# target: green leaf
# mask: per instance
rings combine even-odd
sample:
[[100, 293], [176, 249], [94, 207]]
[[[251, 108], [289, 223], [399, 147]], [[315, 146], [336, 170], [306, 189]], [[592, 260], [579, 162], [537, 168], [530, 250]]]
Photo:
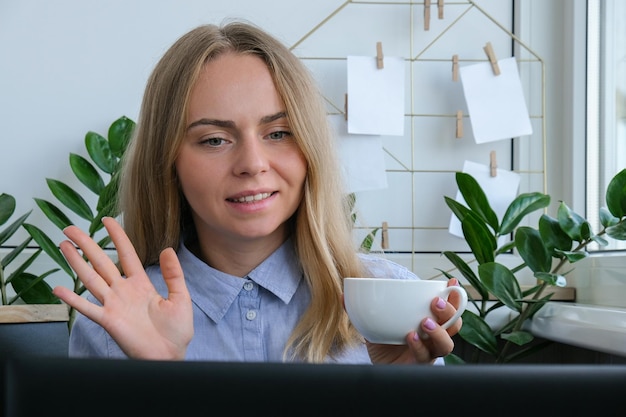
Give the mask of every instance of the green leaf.
[[610, 213], [606, 207], [601, 207], [599, 211], [599, 215], [601, 224], [604, 228], [615, 225], [621, 220], [615, 217]]
[[370, 252], [372, 246], [377, 232], [380, 228], [376, 228], [369, 232], [366, 236], [361, 243], [360, 247], [363, 251], [368, 252]]
[[489, 294], [488, 291], [466, 262], [455, 253], [450, 251], [444, 251], [443, 253], [446, 258], [451, 262], [468, 281], [472, 286], [480, 295], [482, 299], [488, 299]]
[[557, 218], [561, 228], [571, 239], [578, 242], [582, 242], [584, 240], [583, 235], [583, 224], [587, 222], [584, 218], [573, 211], [563, 202], [561, 202], [557, 211]]
[[462, 359], [462, 358], [455, 354], [451, 353], [443, 357], [444, 361], [444, 365], [459, 365], [467, 363]]
[[512, 232], [515, 228], [523, 219], [527, 215], [537, 210], [542, 209], [548, 206], [550, 202], [550, 196], [540, 193], [534, 192], [532, 193], [526, 193], [518, 195], [508, 207], [503, 217], [502, 223], [499, 232], [500, 235], [505, 235]]
[[566, 284], [566, 280], [564, 276], [559, 274], [552, 273], [546, 272], [538, 272], [534, 274], [534, 277], [549, 284], [549, 285], [554, 286], [564, 287]]
[[30, 214], [31, 210], [20, 217], [0, 232], [0, 245], [7, 241], [10, 237], [14, 235], [14, 234], [24, 222]]
[[[0, 264], [1, 268], [6, 268], [12, 262], [20, 255], [30, 242], [33, 239], [29, 237], [23, 241], [20, 245], [18, 245], [14, 248], [1, 259]], [[26, 266], [26, 262], [19, 267], [14, 272], [18, 271], [19, 272], [21, 268]], [[10, 281], [10, 277], [7, 281], [8, 282]]]
[[46, 276], [56, 271], [57, 270], [52, 270], [38, 277], [30, 273], [23, 273], [14, 278], [12, 282], [12, 286], [16, 293], [16, 298], [20, 298], [27, 304], [60, 304], [61, 302], [52, 292], [52, 288], [43, 280]]
[[444, 200], [453, 213], [457, 218], [461, 223], [470, 210], [462, 204], [451, 198], [444, 196]]
[[108, 132], [108, 140], [111, 151], [116, 157], [121, 158], [123, 155], [131, 139], [133, 131], [135, 127], [135, 122], [125, 116], [122, 116], [112, 123]]
[[531, 342], [535, 338], [531, 333], [524, 331], [516, 331], [509, 333], [504, 333], [500, 335], [501, 338], [516, 344], [516, 345], [521, 346]]
[[117, 161], [112, 152], [109, 143], [105, 138], [98, 134], [90, 131], [86, 134], [85, 141], [86, 148], [89, 155], [93, 161], [100, 169], [106, 173], [111, 174], [114, 172], [117, 166]]
[[112, 217], [116, 217], [115, 209], [117, 205], [117, 201], [119, 185], [119, 176], [116, 172], [111, 178], [110, 182], [103, 188], [99, 195], [96, 210], [101, 211], [105, 208], [107, 208], [107, 213]]
[[529, 268], [534, 272], [549, 272], [552, 264], [552, 259], [550, 254], [545, 246], [543, 241], [538, 231], [529, 227], [524, 226], [517, 229], [515, 235], [515, 244], [520, 256]]
[[561, 251], [555, 248], [555, 252], [565, 257], [570, 263], [574, 263], [583, 259], [589, 256], [588, 252], [584, 251]]
[[562, 230], [558, 220], [544, 214], [540, 217], [538, 224], [540, 235], [543, 240], [545, 246], [550, 253], [551, 254], [555, 254], [554, 250], [558, 249], [562, 251], [568, 251], [572, 248], [573, 240]]
[[64, 228], [73, 224], [69, 218], [57, 207], [53, 204], [45, 200], [37, 198], [34, 198], [36, 203], [48, 219], [54, 224], [61, 230], [65, 229]]
[[2, 193], [0, 196], [0, 225], [4, 224], [13, 214], [15, 210], [16, 206], [16, 201], [13, 196], [8, 194]]
[[612, 178], [607, 187], [606, 194], [606, 200], [608, 209], [612, 215], [620, 219], [626, 215], [626, 169], [623, 169]]
[[494, 254], [497, 244], [496, 239], [487, 226], [474, 212], [469, 212], [467, 216], [463, 220], [461, 224], [464, 236], [472, 252], [479, 264], [490, 262], [494, 260]]
[[495, 262], [485, 264], [479, 265], [478, 270], [480, 278], [486, 288], [508, 307], [515, 311], [520, 312], [522, 307], [521, 301], [522, 295], [518, 282], [514, 274], [507, 268], [503, 265]]
[[480, 317], [471, 311], [469, 310], [465, 310], [462, 315], [462, 326], [458, 333], [460, 337], [470, 344], [487, 353], [495, 356], [498, 352], [497, 345], [497, 340], [490, 326]]
[[59, 249], [45, 233], [35, 226], [30, 224], [24, 224], [24, 226], [30, 235], [44, 251], [51, 258], [70, 276], [74, 278], [75, 276], [65, 258]]
[[73, 153], [70, 153], [70, 166], [73, 172], [80, 182], [84, 185], [91, 191], [96, 194], [99, 194], [104, 187], [104, 181], [96, 169], [88, 160], [81, 156]]
[[606, 246], [608, 245], [608, 241], [602, 237], [598, 235], [593, 235], [592, 237], [591, 235], [591, 240], [598, 244], [600, 246]]
[[588, 221], [584, 221], [581, 225], [581, 229], [580, 229], [582, 241], [590, 239], [593, 235], [592, 228], [591, 230], [591, 225]]
[[495, 231], [499, 229], [497, 216], [491, 207], [485, 194], [477, 181], [469, 174], [461, 172], [456, 172], [456, 180], [459, 190], [468, 206], [471, 209], [486, 223]]
[[94, 218], [90, 207], [80, 194], [75, 191], [70, 187], [60, 181], [48, 178], [46, 180], [49, 188], [54, 196], [69, 209], [84, 219], [90, 221]]
[[612, 238], [618, 240], [622, 240], [620, 241], [626, 240], [626, 221], [621, 221], [620, 223], [606, 228], [606, 233]]

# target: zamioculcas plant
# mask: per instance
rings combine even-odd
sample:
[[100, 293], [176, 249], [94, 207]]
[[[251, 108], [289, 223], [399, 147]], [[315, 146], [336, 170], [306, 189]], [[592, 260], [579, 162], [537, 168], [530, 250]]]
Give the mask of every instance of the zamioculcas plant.
[[[37, 249], [29, 256], [24, 259], [20, 257], [33, 239], [29, 236], [13, 248], [5, 255], [0, 258], [0, 305], [10, 305], [18, 303], [33, 304], [60, 304], [60, 300], [52, 294], [52, 288], [46, 283], [45, 278], [59, 269], [52, 269], [37, 276], [27, 270], [41, 253], [43, 249]], [[16, 207], [16, 199], [11, 195], [2, 192], [0, 196], [0, 226], [6, 224], [14, 215]], [[0, 245], [5, 244], [21, 228], [31, 212], [30, 211], [15, 219], [0, 231]]]
[[[101, 220], [104, 216], [116, 217], [119, 213], [117, 211], [117, 199], [121, 160], [130, 140], [136, 123], [123, 115], [110, 125], [107, 137], [91, 131], [85, 135], [85, 147], [90, 160], [78, 154], [70, 153], [69, 158], [70, 169], [86, 190], [98, 196], [95, 208], [90, 206], [80, 192], [61, 181], [48, 178], [46, 183], [54, 197], [64, 206], [65, 212], [58, 206], [45, 199], [35, 198], [37, 205], [51, 222], [61, 230], [74, 223], [69, 216], [77, 217], [88, 223], [89, 235], [93, 238], [103, 227]], [[75, 292], [81, 294], [86, 290], [67, 263], [56, 243], [37, 227], [25, 223], [24, 226], [38, 245], [49, 256], [73, 279]], [[106, 247], [111, 241], [107, 234], [97, 242], [102, 248]]]
[[[570, 209], [564, 202], [560, 202], [555, 218], [544, 213], [539, 218], [537, 227], [519, 226], [528, 214], [547, 208], [550, 202], [550, 196], [542, 193], [528, 193], [518, 195], [507, 209], [501, 220], [496, 215], [479, 183], [467, 173], [456, 172], [456, 182], [467, 206], [445, 196], [446, 203], [461, 223], [464, 237], [476, 261], [473, 268], [454, 252], [445, 251], [444, 255], [477, 292], [481, 299], [470, 299], [476, 312], [468, 308], [462, 316], [463, 324], [458, 336], [475, 348], [476, 361], [482, 351], [491, 357], [495, 363], [513, 362], [534, 350], [537, 346], [532, 346], [533, 335], [524, 329], [524, 323], [528, 320], [550, 300], [552, 294], [545, 291], [549, 286], [564, 286], [566, 282], [565, 275], [571, 271], [570, 265], [588, 257], [587, 246], [594, 242], [600, 246], [608, 245], [607, 238], [626, 241], [626, 168], [613, 177], [606, 190], [606, 205], [600, 212], [601, 231], [595, 233], [587, 220]], [[487, 315], [501, 308], [508, 308], [514, 312], [512, 319], [499, 328], [492, 328], [486, 321]], [[529, 268], [538, 284], [522, 292], [515, 274]], [[521, 259], [521, 264], [511, 269], [498, 262], [499, 255], [516, 252]], [[458, 363], [465, 361], [452, 353], [445, 358], [447, 364]], [[512, 236], [512, 240], [498, 247], [499, 237]], [[450, 279], [449, 272], [441, 271]]]

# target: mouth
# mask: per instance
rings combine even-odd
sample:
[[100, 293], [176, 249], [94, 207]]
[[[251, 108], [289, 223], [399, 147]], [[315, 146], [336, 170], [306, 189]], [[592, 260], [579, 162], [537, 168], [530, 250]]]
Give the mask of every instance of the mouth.
[[261, 201], [268, 198], [275, 193], [258, 193], [258, 194], [243, 196], [236, 198], [227, 198], [227, 201], [231, 202], [240, 203], [252, 203], [256, 202]]

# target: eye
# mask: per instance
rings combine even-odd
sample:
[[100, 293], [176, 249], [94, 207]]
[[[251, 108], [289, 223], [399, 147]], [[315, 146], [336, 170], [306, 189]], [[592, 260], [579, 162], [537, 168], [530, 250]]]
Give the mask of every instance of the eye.
[[221, 145], [225, 143], [225, 139], [217, 137], [208, 137], [210, 138], [205, 138], [200, 141], [201, 144], [206, 145], [212, 147], [216, 147]]
[[286, 137], [291, 135], [291, 132], [285, 131], [277, 131], [270, 133], [268, 136], [268, 138], [274, 140], [278, 140], [285, 139]]

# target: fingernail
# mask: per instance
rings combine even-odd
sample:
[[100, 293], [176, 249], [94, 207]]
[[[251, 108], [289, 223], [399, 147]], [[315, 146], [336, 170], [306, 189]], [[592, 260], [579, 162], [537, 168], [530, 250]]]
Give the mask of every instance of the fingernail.
[[443, 309], [446, 307], [447, 303], [445, 300], [440, 297], [439, 296], [436, 303], [436, 307], [439, 309]]
[[428, 318], [424, 321], [424, 327], [429, 330], [433, 330], [436, 328], [436, 324], [435, 323], [432, 319]]
[[418, 332], [414, 332], [413, 337], [412, 336], [413, 341], [419, 341], [420, 339]]

